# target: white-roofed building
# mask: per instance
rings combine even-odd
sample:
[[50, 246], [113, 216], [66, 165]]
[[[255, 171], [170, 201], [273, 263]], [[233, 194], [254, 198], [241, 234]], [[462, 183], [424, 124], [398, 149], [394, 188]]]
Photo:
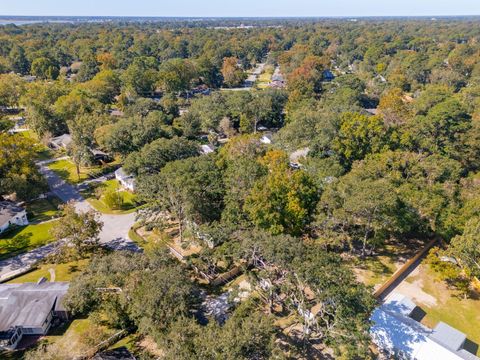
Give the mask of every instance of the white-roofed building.
[[115, 171], [115, 177], [123, 187], [133, 192], [135, 191], [135, 179], [134, 175], [126, 173], [123, 168], [120, 168]]
[[466, 335], [444, 323], [440, 322], [433, 330], [423, 325], [410, 317], [416, 306], [409, 298], [397, 293], [392, 293], [383, 304], [376, 308], [371, 317], [372, 325], [370, 332], [373, 341], [380, 351], [399, 359], [424, 360], [479, 360], [478, 357], [464, 349]]
[[21, 207], [10, 201], [0, 201], [0, 234], [8, 229], [12, 225], [24, 226], [28, 224], [27, 214], [25, 208]]

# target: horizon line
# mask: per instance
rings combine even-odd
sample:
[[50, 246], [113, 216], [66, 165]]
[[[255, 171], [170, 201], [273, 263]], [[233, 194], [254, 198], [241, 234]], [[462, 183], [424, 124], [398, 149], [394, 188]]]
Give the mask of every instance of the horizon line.
[[193, 16], [183, 15], [169, 15], [165, 16], [155, 15], [12, 15], [0, 14], [0, 18], [6, 18], [10, 17], [17, 18], [50, 18], [54, 17], [59, 18], [134, 18], [157, 19], [182, 18], [185, 19], [314, 19], [337, 18], [417, 18], [442, 17], [480, 17], [480, 14], [437, 14], [415, 15], [325, 15], [303, 16], [278, 16], [274, 15], [270, 16], [221, 16], [197, 15]]

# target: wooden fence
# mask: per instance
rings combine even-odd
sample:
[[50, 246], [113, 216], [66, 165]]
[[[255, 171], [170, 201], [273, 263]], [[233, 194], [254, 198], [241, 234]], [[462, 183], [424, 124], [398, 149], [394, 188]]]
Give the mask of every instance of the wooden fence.
[[399, 269], [378, 289], [373, 293], [374, 297], [378, 299], [382, 299], [392, 291], [398, 281], [404, 279], [414, 268], [417, 262], [437, 243], [438, 239], [433, 239], [413, 257], [410, 259]]

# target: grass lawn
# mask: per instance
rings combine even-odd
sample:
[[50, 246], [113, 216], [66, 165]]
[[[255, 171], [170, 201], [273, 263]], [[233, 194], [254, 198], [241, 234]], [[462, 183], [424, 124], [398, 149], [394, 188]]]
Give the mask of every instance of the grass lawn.
[[[466, 334], [468, 339], [480, 345], [480, 301], [477, 294], [476, 298], [465, 299], [461, 296], [455, 290], [448, 288], [445, 282], [438, 280], [437, 276], [426, 264], [422, 264], [417, 271], [416, 271], [406, 279], [407, 286], [412, 287], [414, 286], [419, 289], [412, 288], [416, 294], [423, 293], [433, 297], [435, 301], [428, 301], [422, 302], [421, 298], [414, 301], [426, 312], [425, 316], [421, 322], [431, 328], [435, 327], [440, 320]], [[480, 349], [476, 354], [480, 356]]]
[[72, 161], [68, 160], [60, 160], [52, 163], [47, 166], [63, 179], [68, 182], [72, 184], [77, 184], [82, 182], [93, 177], [101, 176], [101, 175], [106, 173], [113, 172], [116, 167], [118, 167], [119, 161], [114, 161], [105, 165], [97, 165], [89, 167], [80, 167], [80, 176], [77, 175], [77, 170], [75, 165]]
[[112, 345], [107, 349], [111, 350], [116, 349], [122, 347], [126, 347], [129, 351], [134, 353], [138, 348], [137, 342], [139, 337], [135, 334], [130, 334], [120, 340]]
[[62, 264], [46, 264], [42, 265], [37, 269], [20, 276], [9, 281], [6, 283], [16, 283], [37, 282], [39, 278], [44, 277], [50, 281], [52, 280], [50, 274], [49, 269], [53, 269], [55, 273], [55, 281], [70, 281], [78, 274], [88, 266], [89, 260], [87, 259], [81, 259], [83, 260], [74, 261]]
[[31, 202], [27, 204], [27, 209], [28, 217], [31, 222], [41, 222], [46, 221], [58, 216], [58, 206], [63, 203], [56, 197], [54, 196], [50, 196], [44, 199], [39, 199]]
[[39, 224], [33, 224], [8, 231], [0, 236], [0, 259], [8, 258], [33, 249], [53, 241], [53, 237], [49, 233], [51, 228], [55, 225], [57, 220]]
[[122, 191], [120, 185], [117, 180], [113, 179], [97, 185], [96, 188], [101, 188], [102, 192], [112, 191], [119, 192], [123, 198], [123, 205], [121, 209], [113, 210], [104, 202], [104, 198], [103, 194], [98, 200], [94, 194], [94, 189], [83, 193], [89, 203], [98, 211], [102, 213], [109, 214], [123, 214], [130, 213], [135, 211], [137, 207], [136, 200], [136, 195], [130, 192], [126, 191]]
[[[90, 318], [83, 319], [76, 319], [59, 328], [52, 330], [49, 335], [43, 338], [48, 344], [55, 344], [58, 354], [65, 354], [72, 358], [84, 353], [92, 348], [95, 345], [88, 342], [91, 342], [85, 339], [88, 336], [92, 337], [92, 333], [96, 333], [94, 329], [99, 327], [94, 325]], [[110, 336], [114, 334], [114, 330], [101, 326], [101, 328], [106, 336]], [[95, 344], [100, 342], [104, 339], [99, 338], [95, 339]], [[61, 355], [58, 357], [62, 359]]]
[[76, 171], [76, 167], [74, 163], [68, 160], [59, 160], [48, 165], [48, 167], [64, 180], [70, 183], [74, 184], [82, 182], [88, 179], [89, 177], [88, 173], [84, 169], [80, 168], [80, 177], [78, 176]]

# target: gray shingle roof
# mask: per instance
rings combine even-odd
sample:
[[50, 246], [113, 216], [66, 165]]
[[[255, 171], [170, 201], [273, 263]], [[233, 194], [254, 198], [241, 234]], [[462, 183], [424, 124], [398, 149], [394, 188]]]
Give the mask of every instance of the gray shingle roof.
[[38, 284], [34, 283], [14, 284], [0, 284], [0, 331], [6, 331], [15, 326], [30, 327], [41, 327], [46, 318], [52, 309], [63, 310], [61, 302], [68, 289], [69, 284], [65, 282], [46, 282]]

